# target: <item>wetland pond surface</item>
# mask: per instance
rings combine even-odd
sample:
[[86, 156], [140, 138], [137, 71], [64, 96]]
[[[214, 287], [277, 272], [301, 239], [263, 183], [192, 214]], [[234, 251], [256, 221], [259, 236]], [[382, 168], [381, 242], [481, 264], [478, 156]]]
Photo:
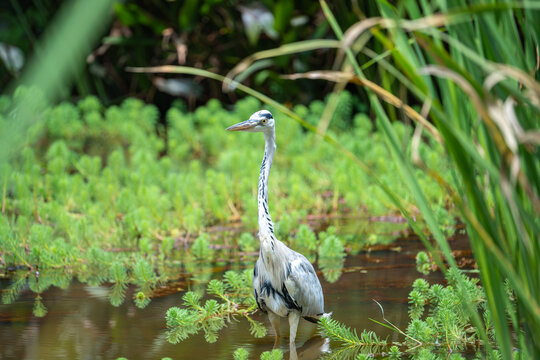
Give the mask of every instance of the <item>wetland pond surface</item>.
[[[130, 359], [160, 359], [167, 357], [174, 359], [232, 359], [234, 351], [239, 347], [243, 347], [250, 352], [250, 358], [258, 359], [260, 353], [272, 349], [274, 341], [270, 325], [265, 315], [259, 312], [254, 315], [254, 319], [263, 321], [269, 330], [265, 337], [258, 339], [249, 334], [249, 323], [244, 319], [233, 321], [220, 332], [216, 343], [207, 343], [201, 333], [194, 335], [178, 344], [170, 344], [166, 339], [165, 312], [172, 306], [181, 306], [181, 297], [185, 291], [168, 291], [169, 295], [154, 298], [146, 308], [138, 309], [131, 299], [132, 295], [128, 290], [125, 302], [117, 308], [109, 303], [110, 285], [90, 286], [74, 281], [64, 290], [52, 287], [42, 293], [42, 300], [48, 311], [43, 318], [34, 317], [33, 310], [36, 294], [26, 289], [12, 305], [0, 305], [0, 359], [115, 359], [119, 357]], [[342, 274], [334, 283], [327, 282], [322, 274], [318, 272], [325, 296], [325, 311], [333, 311], [333, 318], [360, 331], [364, 329], [375, 331], [380, 337], [402, 341], [401, 336], [374, 322], [370, 318], [383, 322], [381, 311], [375, 300], [381, 304], [386, 318], [401, 329], [406, 330], [408, 319], [408, 295], [413, 281], [422, 275], [416, 271], [415, 256], [424, 247], [418, 239], [411, 237], [397, 240], [389, 246], [377, 247], [346, 258]], [[317, 326], [302, 320], [299, 327], [296, 344], [299, 359], [315, 359], [339, 346], [315, 335]], [[450, 242], [454, 250], [463, 250], [468, 256], [468, 239], [458, 235]], [[430, 283], [444, 281], [439, 271], [424, 277]], [[5, 290], [12, 281], [3, 278], [0, 282], [0, 289]], [[288, 349], [288, 339], [285, 335], [280, 342], [285, 353]], [[288, 323], [282, 320], [282, 334], [288, 334]], [[222, 273], [218, 270], [211, 277], [221, 278]]]

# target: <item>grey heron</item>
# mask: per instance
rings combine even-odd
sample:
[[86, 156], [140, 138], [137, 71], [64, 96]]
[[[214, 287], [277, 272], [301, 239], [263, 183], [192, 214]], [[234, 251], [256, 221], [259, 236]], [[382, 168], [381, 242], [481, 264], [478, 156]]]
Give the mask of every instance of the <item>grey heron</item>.
[[274, 228], [269, 211], [268, 202], [268, 179], [276, 148], [275, 139], [275, 122], [271, 113], [265, 109], [252, 114], [249, 119], [226, 129], [232, 131], [263, 132], [265, 139], [265, 149], [259, 176], [258, 191], [258, 218], [260, 247], [259, 256], [254, 268], [253, 279], [254, 296], [260, 309], [267, 314], [276, 334], [276, 345], [280, 334], [279, 325], [280, 317], [288, 318], [290, 329], [290, 350], [295, 353], [295, 341], [298, 324], [301, 317], [309, 321], [316, 323], [321, 317], [330, 315], [324, 313], [324, 301], [322, 288], [312, 264], [301, 254], [289, 248], [274, 235]]

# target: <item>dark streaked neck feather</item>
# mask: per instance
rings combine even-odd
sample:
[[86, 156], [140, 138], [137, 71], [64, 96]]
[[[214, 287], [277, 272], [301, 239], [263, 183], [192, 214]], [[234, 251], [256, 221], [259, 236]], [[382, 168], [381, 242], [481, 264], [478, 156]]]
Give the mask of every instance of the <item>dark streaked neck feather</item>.
[[258, 194], [258, 212], [259, 234], [260, 238], [264, 233], [269, 235], [274, 233], [274, 228], [269, 211], [268, 202], [268, 179], [276, 147], [273, 133], [265, 133], [265, 150], [261, 167], [259, 179]]

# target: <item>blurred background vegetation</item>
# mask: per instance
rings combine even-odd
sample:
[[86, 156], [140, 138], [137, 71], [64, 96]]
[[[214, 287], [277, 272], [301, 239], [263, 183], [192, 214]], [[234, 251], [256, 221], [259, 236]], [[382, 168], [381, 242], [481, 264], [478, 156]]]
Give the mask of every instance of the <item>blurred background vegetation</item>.
[[[103, 31], [93, 46], [93, 51], [87, 55], [84, 67], [76, 74], [73, 89], [68, 95], [78, 99], [91, 94], [97, 95], [105, 105], [120, 103], [124, 98], [134, 96], [155, 104], [162, 110], [166, 110], [179, 97], [188, 103], [191, 110], [213, 98], [229, 101], [237, 100], [234, 93], [223, 94], [220, 84], [189, 77], [165, 77], [126, 73], [126, 67], [166, 65], [183, 65], [206, 69], [218, 73], [225, 74], [245, 58], [258, 51], [297, 41], [332, 37], [332, 32], [319, 4], [312, 1], [264, 1], [256, 2], [201, 0], [182, 1], [125, 1], [114, 3], [113, 16], [109, 27]], [[5, 1], [0, 4], [0, 40], [9, 54], [2, 57], [3, 65], [0, 69], [0, 87], [4, 88], [19, 76], [26, 61], [40, 50], [39, 39], [64, 2], [59, 0], [26, 0], [22, 1]], [[322, 48], [313, 52], [285, 55], [263, 61], [243, 75], [246, 84], [266, 89], [265, 93], [280, 102], [292, 104], [308, 104], [313, 100], [322, 100], [333, 88], [325, 82], [316, 82], [305, 80], [293, 81], [282, 79], [280, 75], [338, 66], [334, 50]], [[346, 28], [360, 19], [376, 14], [375, 2], [335, 1], [331, 5], [339, 22]], [[359, 104], [366, 100], [359, 92]]]

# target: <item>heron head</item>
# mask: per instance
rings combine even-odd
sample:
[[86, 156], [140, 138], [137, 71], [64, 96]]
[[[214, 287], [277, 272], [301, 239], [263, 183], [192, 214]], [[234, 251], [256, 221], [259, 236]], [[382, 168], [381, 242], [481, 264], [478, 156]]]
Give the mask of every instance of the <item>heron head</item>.
[[267, 110], [261, 110], [256, 112], [250, 116], [249, 120], [244, 121], [229, 127], [227, 130], [232, 131], [237, 131], [260, 132], [266, 132], [274, 130], [274, 119], [271, 113]]

